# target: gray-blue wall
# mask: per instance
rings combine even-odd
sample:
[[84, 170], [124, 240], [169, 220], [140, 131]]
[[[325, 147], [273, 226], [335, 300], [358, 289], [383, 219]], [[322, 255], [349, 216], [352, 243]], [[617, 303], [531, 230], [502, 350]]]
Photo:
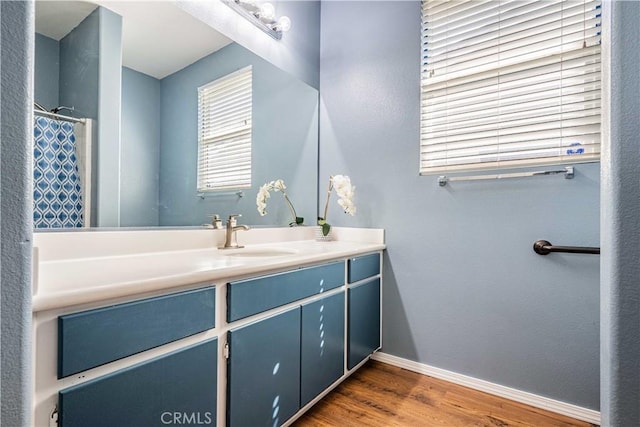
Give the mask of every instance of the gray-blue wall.
[[[99, 14], [97, 8], [88, 16], [72, 31], [60, 40], [59, 99], [59, 105], [75, 108], [73, 116], [98, 120], [98, 106], [99, 86], [98, 79], [99, 51]], [[92, 150], [91, 215], [91, 225], [96, 226], [97, 209], [98, 183], [96, 171], [98, 171], [98, 149], [99, 145], [97, 127], [100, 123], [96, 123], [93, 133], [92, 142]], [[69, 114], [66, 110], [62, 114]]]
[[29, 70], [33, 70], [34, 40], [33, 2], [4, 2], [0, 3], [0, 46], [2, 62], [0, 92], [0, 310], [0, 362], [1, 406], [0, 423], [4, 426], [27, 426], [31, 424], [32, 380], [31, 356], [32, 352], [31, 297], [32, 203], [31, 170], [33, 127], [32, 117], [33, 101], [33, 77]]
[[384, 2], [322, 2], [321, 35], [320, 183], [322, 196], [329, 174], [349, 174], [356, 187], [357, 217], [351, 217], [341, 213], [335, 198], [331, 201], [330, 222], [342, 226], [385, 227], [388, 248], [385, 261], [383, 352], [595, 410], [599, 405], [599, 258], [595, 256], [564, 254], [542, 257], [532, 251], [533, 241], [544, 238], [555, 244], [597, 246], [599, 241], [599, 164], [577, 165], [575, 180], [566, 180], [559, 176], [480, 182], [454, 183], [440, 189], [434, 176], [419, 177], [420, 3], [416, 1]]
[[[300, 216], [304, 217], [307, 224], [313, 224], [316, 215], [318, 94], [316, 90], [238, 45], [233, 43], [162, 80], [161, 146], [160, 155], [160, 225], [194, 225], [210, 222], [206, 215], [216, 213], [224, 217], [234, 213], [243, 213], [242, 223], [261, 225], [287, 225], [292, 219], [281, 195], [274, 193], [268, 203], [267, 216], [261, 218], [256, 209], [255, 200], [258, 188], [267, 181], [283, 179], [288, 187], [287, 192]], [[208, 195], [203, 198], [197, 197], [196, 171], [197, 157], [198, 87], [244, 67], [253, 63], [252, 189], [244, 189], [245, 197], [240, 199], [233, 195]]]
[[95, 125], [92, 151], [93, 156], [91, 224], [101, 226], [118, 226], [120, 217], [120, 121], [122, 26], [122, 20], [120, 16], [102, 7], [98, 7], [73, 30], [60, 41], [60, 69], [59, 102], [65, 106], [74, 107], [73, 117], [91, 118], [97, 120]]
[[99, 50], [100, 54], [98, 80], [99, 87], [98, 96], [98, 140], [97, 157], [98, 161], [97, 178], [97, 198], [92, 199], [97, 203], [97, 225], [111, 227], [120, 225], [121, 155], [120, 131], [122, 76], [122, 17], [103, 7], [97, 9], [99, 16]]
[[34, 100], [49, 110], [59, 106], [59, 83], [60, 53], [59, 42], [43, 35], [36, 33], [35, 38], [35, 68], [34, 66], [35, 95]]
[[158, 204], [159, 200], [160, 112], [161, 99], [160, 80], [128, 68], [122, 67], [121, 154], [120, 226], [159, 226]]
[[74, 117], [82, 117], [98, 119], [98, 107], [99, 85], [98, 81], [99, 51], [99, 12], [97, 8], [72, 31], [60, 40], [59, 103], [63, 105], [75, 108]]
[[605, 105], [610, 112], [610, 126], [604, 129], [605, 144], [602, 161], [602, 199], [601, 223], [602, 229], [601, 316], [601, 413], [603, 426], [623, 427], [640, 425], [640, 262], [640, 180], [639, 176], [640, 162], [640, 54], [637, 47], [640, 42], [640, 2], [613, 1], [604, 3], [603, 13], [605, 34], [611, 40], [611, 48], [604, 56], [605, 63], [611, 63], [610, 72], [605, 75], [603, 88]]

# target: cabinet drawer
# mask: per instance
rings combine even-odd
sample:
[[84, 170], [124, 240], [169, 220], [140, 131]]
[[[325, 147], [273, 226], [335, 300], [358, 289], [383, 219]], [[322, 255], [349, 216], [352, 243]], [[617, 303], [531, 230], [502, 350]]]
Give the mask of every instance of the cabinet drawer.
[[380, 273], [380, 254], [377, 253], [348, 259], [348, 282], [353, 283], [366, 278], [374, 276]]
[[227, 287], [227, 302], [228, 306], [227, 321], [231, 322], [313, 295], [344, 285], [344, 261], [319, 266], [311, 267], [264, 277], [229, 283]]
[[61, 427], [161, 426], [172, 423], [174, 414], [178, 412], [184, 422], [188, 416], [191, 421], [183, 424], [206, 424], [215, 425], [217, 400], [217, 339], [212, 339], [116, 372], [79, 385], [59, 391], [60, 418], [59, 422]]
[[215, 287], [206, 288], [184, 292], [61, 316], [58, 319], [58, 379], [162, 345], [215, 327]]

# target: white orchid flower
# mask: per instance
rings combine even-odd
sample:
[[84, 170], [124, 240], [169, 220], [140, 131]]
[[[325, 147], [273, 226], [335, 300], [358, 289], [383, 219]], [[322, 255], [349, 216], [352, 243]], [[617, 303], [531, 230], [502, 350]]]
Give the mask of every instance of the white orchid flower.
[[277, 179], [277, 180], [268, 182], [261, 186], [256, 197], [257, 210], [261, 216], [265, 216], [267, 214], [266, 209], [266, 203], [268, 198], [270, 198], [270, 190], [281, 192], [291, 213], [293, 221], [288, 225], [294, 226], [303, 224], [304, 218], [298, 217], [294, 208], [289, 198], [285, 192], [287, 187], [282, 179]]
[[267, 183], [260, 187], [256, 199], [257, 210], [261, 216], [266, 216], [266, 200], [271, 197], [269, 191], [272, 187], [271, 183]]
[[318, 217], [318, 223], [322, 228], [323, 233], [325, 236], [329, 233], [331, 226], [327, 221], [328, 206], [332, 189], [335, 189], [338, 196], [338, 203], [342, 208], [344, 212], [352, 216], [356, 214], [357, 210], [353, 200], [355, 195], [355, 187], [348, 176], [344, 175], [335, 175], [330, 177], [329, 186], [327, 193], [327, 199], [324, 211], [324, 217]]
[[281, 179], [279, 179], [273, 182], [273, 188], [274, 190], [284, 192], [285, 189], [286, 191], [286, 185], [285, 185], [283, 180]]

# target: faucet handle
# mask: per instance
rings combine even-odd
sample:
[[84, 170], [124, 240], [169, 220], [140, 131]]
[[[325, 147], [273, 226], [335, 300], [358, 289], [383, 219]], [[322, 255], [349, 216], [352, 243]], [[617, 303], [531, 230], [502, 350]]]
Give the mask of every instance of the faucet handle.
[[221, 219], [219, 214], [209, 214], [208, 217], [213, 219], [212, 220], [211, 225], [212, 225], [214, 229], [219, 229], [223, 228], [222, 225]]
[[237, 222], [236, 218], [238, 217], [242, 217], [242, 215], [240, 214], [231, 214], [230, 216], [229, 214], [228, 223], [232, 226], [236, 226]]

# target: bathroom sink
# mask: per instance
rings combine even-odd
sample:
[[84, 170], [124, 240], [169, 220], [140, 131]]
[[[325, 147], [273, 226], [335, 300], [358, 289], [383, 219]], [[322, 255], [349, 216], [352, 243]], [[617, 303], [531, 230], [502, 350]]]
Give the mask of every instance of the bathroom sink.
[[294, 250], [279, 248], [239, 248], [241, 249], [226, 250], [222, 250], [221, 253], [222, 255], [232, 257], [253, 257], [257, 258], [285, 256], [295, 254], [298, 252]]

